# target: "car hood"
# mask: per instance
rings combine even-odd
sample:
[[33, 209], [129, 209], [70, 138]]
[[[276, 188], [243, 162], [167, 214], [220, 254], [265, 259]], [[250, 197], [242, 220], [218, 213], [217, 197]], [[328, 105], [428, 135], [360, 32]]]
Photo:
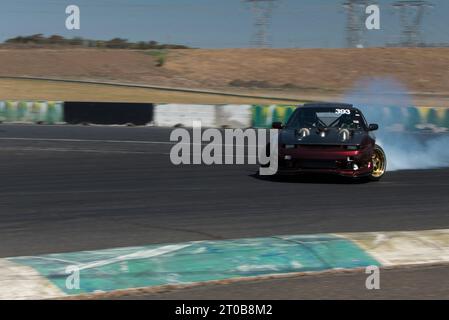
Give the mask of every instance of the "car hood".
[[315, 128], [310, 129], [310, 135], [301, 138], [300, 129], [281, 129], [279, 136], [279, 143], [284, 144], [299, 144], [322, 145], [361, 145], [368, 137], [368, 133], [364, 131], [360, 130], [349, 130], [349, 135], [347, 140], [343, 140], [342, 135], [339, 129], [335, 128], [330, 128], [324, 131], [324, 136], [321, 135], [322, 132]]

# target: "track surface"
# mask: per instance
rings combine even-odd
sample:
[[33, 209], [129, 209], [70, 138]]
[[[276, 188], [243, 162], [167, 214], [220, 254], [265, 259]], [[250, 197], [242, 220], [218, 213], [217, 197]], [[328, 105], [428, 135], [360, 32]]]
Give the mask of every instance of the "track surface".
[[302, 179], [289, 179], [285, 181], [261, 180], [255, 177], [256, 166], [173, 166], [170, 161], [169, 129], [153, 128], [6, 125], [0, 125], [0, 256], [4, 257], [107, 248], [195, 240], [253, 237], [274, 235], [331, 232], [414, 230], [449, 228], [449, 169], [390, 172], [381, 182], [357, 184], [334, 178]]
[[[391, 172], [380, 183], [354, 184], [335, 179], [271, 181], [257, 179], [253, 175], [256, 170], [255, 166], [173, 166], [169, 158], [169, 129], [151, 128], [1, 125], [0, 130], [0, 167], [1, 177], [0, 208], [0, 257], [67, 251], [73, 251], [192, 240], [234, 238], [306, 233], [406, 230], [417, 230], [437, 228], [449, 228], [449, 169], [437, 170]], [[63, 139], [79, 139], [84, 141], [68, 141]], [[21, 140], [9, 138], [26, 138]]]

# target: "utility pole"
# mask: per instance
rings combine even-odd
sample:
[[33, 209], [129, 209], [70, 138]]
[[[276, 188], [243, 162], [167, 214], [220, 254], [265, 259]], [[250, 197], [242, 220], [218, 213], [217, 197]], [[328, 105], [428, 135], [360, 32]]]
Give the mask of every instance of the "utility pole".
[[271, 47], [271, 42], [269, 38], [269, 28], [271, 24], [272, 16], [273, 11], [275, 7], [275, 2], [278, 0], [243, 0], [244, 3], [248, 3], [251, 7], [251, 10], [254, 17], [253, 26], [254, 30], [251, 41], [251, 45], [258, 48]]
[[345, 8], [347, 12], [346, 37], [347, 47], [353, 48], [356, 47], [363, 47], [363, 35], [365, 27], [365, 9], [368, 5], [368, 0], [348, 0], [343, 3], [343, 8]]
[[417, 0], [409, 0], [405, 1], [398, 1], [393, 4], [393, 7], [399, 11], [402, 30], [402, 34], [401, 45], [408, 47], [416, 47], [422, 45], [425, 41], [422, 37], [421, 29], [424, 16], [426, 10], [434, 7], [431, 3], [427, 1]]

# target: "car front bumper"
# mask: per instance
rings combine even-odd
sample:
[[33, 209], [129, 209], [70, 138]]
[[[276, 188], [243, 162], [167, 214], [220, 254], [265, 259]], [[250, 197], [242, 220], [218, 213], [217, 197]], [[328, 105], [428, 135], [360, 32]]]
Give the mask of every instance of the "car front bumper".
[[345, 147], [335, 146], [337, 147], [317, 146], [312, 147], [306, 146], [297, 146], [291, 149], [280, 148], [278, 162], [278, 174], [285, 174], [314, 173], [335, 174], [350, 177], [362, 177], [371, 174], [373, 167], [371, 162], [373, 151], [373, 147], [368, 147], [358, 150], [346, 150]]

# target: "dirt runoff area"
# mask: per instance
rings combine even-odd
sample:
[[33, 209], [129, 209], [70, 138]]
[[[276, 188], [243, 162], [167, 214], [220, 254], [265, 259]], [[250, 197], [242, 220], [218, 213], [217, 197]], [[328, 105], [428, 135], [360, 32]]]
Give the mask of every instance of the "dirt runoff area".
[[25, 49], [0, 49], [0, 76], [27, 76], [69, 79], [110, 81], [172, 87], [219, 90], [223, 91], [265, 96], [269, 95], [288, 99], [327, 100], [345, 100], [349, 91], [361, 91], [367, 90], [381, 96], [406, 93], [410, 95], [412, 102], [418, 105], [439, 106], [449, 106], [449, 48], [384, 48], [350, 49], [193, 49], [158, 51], [144, 51], [105, 49]]

